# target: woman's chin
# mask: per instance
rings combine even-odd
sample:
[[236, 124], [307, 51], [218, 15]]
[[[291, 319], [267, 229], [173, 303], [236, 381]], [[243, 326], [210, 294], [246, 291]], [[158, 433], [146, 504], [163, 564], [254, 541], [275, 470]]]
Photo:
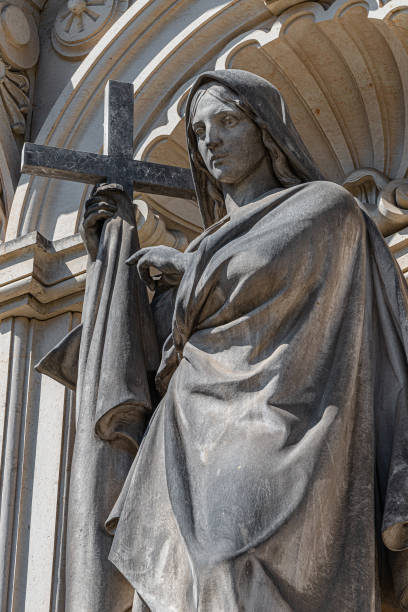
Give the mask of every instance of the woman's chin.
[[231, 185], [239, 182], [239, 178], [236, 177], [234, 173], [230, 172], [224, 168], [213, 168], [211, 172], [212, 175], [215, 180], [222, 184], [227, 184]]

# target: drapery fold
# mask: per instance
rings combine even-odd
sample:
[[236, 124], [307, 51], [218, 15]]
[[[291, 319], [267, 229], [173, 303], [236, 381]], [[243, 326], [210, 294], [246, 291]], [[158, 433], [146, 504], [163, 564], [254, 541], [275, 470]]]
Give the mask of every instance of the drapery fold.
[[[208, 230], [189, 248], [196, 254], [177, 291], [172, 337], [167, 344], [159, 374], [165, 372], [167, 392], [156, 411], [111, 518], [118, 523], [110, 557], [153, 612], [195, 610], [202, 612], [275, 609], [302, 612], [339, 609], [345, 612], [381, 610], [379, 582], [391, 569], [399, 605], [405, 606], [406, 554], [388, 550], [406, 549], [405, 531], [408, 518], [408, 438], [407, 321], [407, 291], [404, 279], [378, 231], [343, 188], [321, 181], [280, 191], [254, 201]], [[383, 588], [383, 600], [395, 597]], [[380, 555], [383, 576], [379, 576], [377, 560]]]
[[[133, 205], [122, 199], [117, 212], [103, 227], [96, 259], [88, 262], [86, 291], [81, 325], [76, 328], [42, 359], [37, 368], [71, 388], [76, 388], [77, 426], [70, 481], [67, 538], [66, 593], [66, 612], [122, 612], [131, 606], [133, 595], [130, 585], [108, 560], [112, 538], [104, 527], [105, 520], [118, 497], [152, 412], [147, 373], [157, 367], [157, 345], [147, 310], [149, 306], [143, 295], [145, 289], [138, 277], [136, 268], [126, 265], [126, 260], [138, 247], [138, 242]], [[146, 346], [146, 335], [150, 342]], [[111, 186], [120, 190], [121, 186]]]

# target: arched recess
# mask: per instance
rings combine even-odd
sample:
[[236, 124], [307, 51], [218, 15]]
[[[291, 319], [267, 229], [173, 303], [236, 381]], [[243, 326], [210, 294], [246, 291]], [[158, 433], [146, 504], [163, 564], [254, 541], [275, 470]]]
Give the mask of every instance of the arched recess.
[[[240, 68], [253, 71], [269, 80], [279, 88], [288, 104], [293, 119], [306, 145], [327, 178], [345, 185], [371, 209], [375, 217], [378, 209], [397, 225], [381, 228], [388, 233], [394, 232], [398, 223], [406, 224], [406, 204], [400, 209], [394, 205], [396, 200], [403, 201], [400, 194], [390, 196], [381, 189], [393, 179], [405, 180], [407, 174], [408, 162], [408, 104], [407, 5], [405, 1], [389, 2], [384, 8], [374, 1], [338, 0], [326, 9], [316, 2], [305, 2], [286, 10], [268, 27], [258, 28], [237, 37], [227, 46], [214, 63], [215, 69]], [[136, 152], [139, 158], [158, 162], [177, 152], [175, 163], [186, 163], [185, 149], [179, 144], [183, 141], [184, 121], [183, 112], [187, 89], [186, 85], [168, 112], [167, 123], [152, 130]]]
[[[194, 75], [207, 68], [237, 67], [252, 70], [274, 82], [282, 90], [298, 129], [319, 165], [330, 179], [341, 183], [358, 168], [374, 168], [392, 179], [405, 177], [408, 161], [408, 85], [407, 0], [393, 0], [383, 7], [375, 0], [337, 0], [327, 9], [314, 2], [300, 3], [276, 17], [259, 0], [208, 1], [204, 4], [187, 0], [137, 0], [100, 41], [79, 68], [53, 108], [37, 139], [38, 143], [88, 151], [102, 151], [103, 86], [109, 78], [133, 82], [135, 97], [135, 158], [186, 166], [183, 111], [186, 92]], [[82, 205], [90, 189], [77, 184], [35, 177], [22, 177], [10, 213], [6, 241], [36, 230], [53, 241], [77, 232]], [[162, 216], [169, 226], [183, 231], [189, 236], [200, 230], [200, 218], [195, 203], [161, 197], [145, 198]]]

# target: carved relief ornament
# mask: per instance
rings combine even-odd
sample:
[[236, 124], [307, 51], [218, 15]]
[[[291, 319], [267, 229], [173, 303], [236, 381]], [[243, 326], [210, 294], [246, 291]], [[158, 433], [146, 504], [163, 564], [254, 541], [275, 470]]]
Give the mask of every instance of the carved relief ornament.
[[24, 134], [25, 130], [25, 122], [26, 116], [30, 107], [30, 102], [28, 97], [29, 87], [29, 81], [26, 75], [12, 70], [11, 66], [7, 64], [0, 58], [0, 98], [4, 108], [8, 116], [11, 129], [14, 134]]
[[117, 0], [70, 0], [61, 8], [57, 15], [52, 33], [52, 42], [55, 49], [60, 55], [72, 60], [78, 60], [84, 57], [116, 19], [122, 10], [121, 3]]
[[0, 2], [0, 54], [6, 64], [9, 64], [13, 69], [22, 70], [26, 70], [33, 67], [37, 63], [39, 55], [39, 39], [37, 29], [32, 15], [25, 13], [20, 7], [4, 2]]
[[0, 100], [8, 117], [11, 129], [14, 134], [25, 134], [25, 118], [30, 107], [29, 94], [29, 80], [25, 72], [37, 63], [39, 55], [39, 40], [36, 26], [33, 17], [17, 6], [0, 1]]
[[36, 24], [32, 15], [19, 7], [7, 2], [0, 2], [0, 237], [4, 234], [8, 214], [17, 184], [19, 175], [20, 155], [20, 136], [26, 132], [26, 120], [30, 107], [29, 91], [30, 81], [27, 72], [36, 65], [39, 55], [39, 39]]

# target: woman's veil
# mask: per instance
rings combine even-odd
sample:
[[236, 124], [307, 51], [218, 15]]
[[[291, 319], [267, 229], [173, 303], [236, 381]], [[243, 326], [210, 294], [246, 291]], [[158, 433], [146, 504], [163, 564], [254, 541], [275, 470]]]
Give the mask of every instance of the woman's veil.
[[280, 93], [273, 85], [263, 78], [243, 70], [230, 69], [226, 70], [211, 71], [201, 74], [195, 82], [188, 97], [186, 109], [186, 124], [187, 140], [190, 162], [199, 205], [205, 227], [212, 225], [216, 220], [215, 209], [216, 205], [212, 191], [209, 187], [209, 176], [195, 161], [197, 154], [196, 137], [191, 125], [192, 102], [197, 91], [209, 81], [218, 83], [227, 87], [235, 93], [243, 106], [249, 108], [251, 112], [251, 116], [261, 130], [266, 130], [273, 142], [284, 154], [292, 172], [299, 178], [299, 182], [308, 182], [318, 180], [325, 180], [309, 154], [290, 118], [286, 105]]

